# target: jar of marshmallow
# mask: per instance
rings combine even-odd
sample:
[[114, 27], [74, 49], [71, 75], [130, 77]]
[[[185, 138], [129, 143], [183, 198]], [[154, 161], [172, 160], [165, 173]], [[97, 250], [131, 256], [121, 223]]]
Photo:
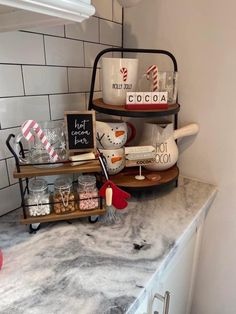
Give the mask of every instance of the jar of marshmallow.
[[34, 179], [30, 181], [28, 186], [29, 190], [29, 195], [27, 201], [27, 203], [29, 207], [29, 215], [32, 216], [40, 216], [49, 215], [51, 211], [50, 208], [50, 199], [49, 195], [47, 182], [43, 179]]
[[95, 176], [87, 175], [83, 175], [78, 177], [78, 188], [79, 208], [81, 210], [90, 210], [98, 208], [99, 204], [99, 201], [98, 190], [96, 186], [96, 180]]

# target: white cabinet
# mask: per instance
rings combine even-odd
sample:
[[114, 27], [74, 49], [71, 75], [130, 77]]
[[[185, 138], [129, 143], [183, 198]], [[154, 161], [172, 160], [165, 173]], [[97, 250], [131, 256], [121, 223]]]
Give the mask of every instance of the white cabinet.
[[0, 32], [20, 29], [25, 28], [34, 27], [42, 25], [54, 25], [61, 24], [65, 23], [69, 21], [80, 22], [89, 17], [95, 13], [95, 8], [91, 4], [91, 0], [0, 0]]
[[[189, 239], [182, 249], [179, 249], [157, 282], [155, 282], [152, 288], [149, 292], [147, 299], [145, 300], [137, 311], [136, 314], [183, 314], [189, 314], [190, 312], [192, 300], [192, 295], [194, 286], [196, 270], [198, 260], [199, 250], [201, 239], [202, 225]], [[168, 298], [166, 291], [170, 293], [169, 311], [167, 311], [167, 305], [165, 313], [164, 309], [164, 298]]]

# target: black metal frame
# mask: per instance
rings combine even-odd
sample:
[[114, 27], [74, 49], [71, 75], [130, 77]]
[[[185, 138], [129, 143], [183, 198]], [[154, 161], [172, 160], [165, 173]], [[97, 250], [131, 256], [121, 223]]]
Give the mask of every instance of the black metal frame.
[[[62, 164], [72, 163], [68, 160], [69, 161], [62, 161], [50, 163], [38, 163], [24, 164], [20, 163], [20, 161], [15, 151], [11, 145], [11, 141], [15, 138], [15, 134], [9, 134], [9, 135], [6, 141], [6, 144], [9, 150], [12, 154], [15, 160], [16, 169], [18, 173], [22, 172], [20, 167], [29, 166], [29, 165], [33, 166]], [[27, 219], [27, 215], [26, 208], [32, 206], [37, 206], [35, 205], [27, 205], [25, 202], [25, 197], [26, 193], [29, 193], [28, 182], [29, 184], [29, 178], [26, 177], [26, 185], [24, 189], [23, 178], [19, 178], [19, 182], [21, 198], [21, 206], [23, 211], [23, 215], [24, 219]], [[101, 166], [102, 172], [102, 174], [100, 173], [100, 183], [102, 183], [102, 175], [103, 174], [106, 180], [110, 180], [108, 174], [104, 160], [104, 158], [101, 153], [98, 157], [99, 162]], [[20, 151], [19, 153], [24, 159], [25, 157], [25, 151], [21, 142], [19, 142], [20, 147]], [[103, 207], [103, 202], [102, 197], [96, 197], [100, 199], [99, 204], [100, 209], [104, 208]], [[50, 202], [43, 204], [44, 205], [52, 205], [56, 203], [54, 202]], [[82, 160], [77, 162], [86, 161], [88, 160]], [[47, 185], [51, 185], [53, 184], [49, 184]], [[91, 209], [91, 213], [92, 215], [92, 211]]]
[[[95, 59], [93, 67], [91, 82], [89, 100], [89, 104], [88, 109], [91, 110], [93, 109], [97, 111], [101, 111], [93, 102], [94, 90], [98, 63], [101, 57], [105, 54], [111, 52], [122, 52], [122, 58], [124, 53], [134, 53], [155, 54], [159, 54], [168, 56], [172, 60], [173, 66], [174, 71], [177, 72], [178, 70], [177, 60], [172, 53], [166, 50], [154, 49], [129, 48], [122, 48], [109, 48], [105, 49], [98, 53]], [[174, 129], [178, 129], [178, 113], [180, 109], [179, 105], [172, 110], [166, 110], [152, 111], [154, 112], [149, 111], [145, 112], [146, 111], [133, 111], [128, 112], [123, 110], [112, 110], [112, 108], [107, 108], [102, 111], [103, 113], [116, 115], [123, 116], [136, 117], [140, 117], [161, 116], [174, 115]], [[176, 188], [178, 185], [178, 178], [176, 181]], [[176, 101], [178, 105], [178, 94]], [[123, 36], [122, 38], [122, 46], [123, 44]]]

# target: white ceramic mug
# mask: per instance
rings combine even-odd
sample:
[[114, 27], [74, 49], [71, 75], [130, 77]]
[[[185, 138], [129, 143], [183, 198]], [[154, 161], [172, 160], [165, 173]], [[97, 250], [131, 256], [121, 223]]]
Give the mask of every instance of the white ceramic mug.
[[102, 90], [103, 100], [106, 104], [117, 105], [125, 105], [126, 99], [126, 93], [131, 92], [136, 90], [137, 79], [138, 69], [138, 59], [118, 58], [102, 58]]
[[113, 175], [118, 173], [123, 170], [123, 169], [125, 166], [125, 153], [124, 148], [120, 148], [118, 149], [107, 149], [109, 150], [102, 149], [98, 150], [102, 153], [106, 160], [106, 164], [107, 170], [110, 175]]
[[[123, 147], [126, 143], [130, 142], [135, 136], [136, 134], [136, 130], [134, 126], [129, 122], [127, 122], [116, 120], [105, 120], [101, 121], [96, 121], [96, 136], [97, 148], [106, 149], [114, 149]], [[129, 133], [128, 128], [130, 128], [130, 132]], [[129, 138], [127, 134], [130, 133]]]

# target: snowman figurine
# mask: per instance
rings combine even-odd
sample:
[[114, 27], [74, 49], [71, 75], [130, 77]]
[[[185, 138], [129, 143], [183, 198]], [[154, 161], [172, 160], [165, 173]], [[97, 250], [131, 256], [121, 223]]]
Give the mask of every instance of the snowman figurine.
[[[117, 149], [122, 147], [128, 142], [135, 137], [135, 129], [132, 124], [121, 121], [116, 121], [112, 120], [114, 121], [96, 121], [96, 136], [97, 148], [102, 149]], [[127, 142], [128, 126], [131, 130], [131, 134]]]
[[101, 154], [102, 153], [106, 160], [106, 164], [107, 170], [110, 175], [113, 175], [118, 173], [123, 170], [124, 166], [125, 167], [124, 148], [120, 148], [116, 149], [100, 149]]

